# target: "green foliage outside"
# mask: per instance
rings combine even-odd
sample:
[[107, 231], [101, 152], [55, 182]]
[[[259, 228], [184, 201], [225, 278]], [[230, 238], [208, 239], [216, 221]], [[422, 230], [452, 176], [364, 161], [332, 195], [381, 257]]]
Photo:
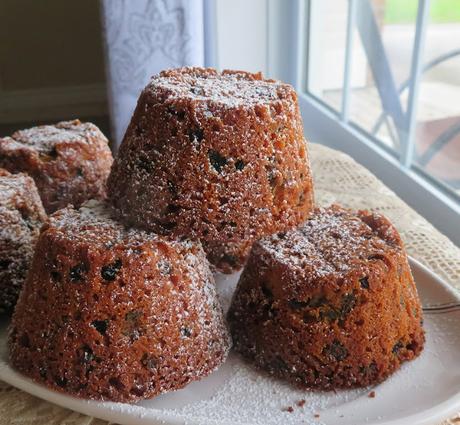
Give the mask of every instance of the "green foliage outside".
[[[415, 23], [417, 11], [418, 0], [385, 0], [385, 24], [394, 24]], [[460, 22], [460, 0], [431, 0], [430, 9], [430, 22], [435, 23], [445, 23]]]

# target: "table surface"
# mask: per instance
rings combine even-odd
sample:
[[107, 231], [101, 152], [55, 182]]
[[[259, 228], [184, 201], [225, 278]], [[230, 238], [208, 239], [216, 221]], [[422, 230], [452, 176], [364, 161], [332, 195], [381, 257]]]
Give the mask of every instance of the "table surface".
[[[391, 219], [400, 232], [405, 243], [408, 254], [428, 267], [454, 287], [460, 290], [460, 249], [400, 199], [365, 168], [343, 153], [317, 144], [310, 144], [310, 157], [314, 177], [316, 202], [321, 205], [328, 205], [332, 203], [339, 203], [344, 206], [356, 209], [371, 209], [382, 213]], [[41, 400], [6, 384], [0, 381], [0, 424], [33, 425], [52, 425], [56, 424], [77, 425], [104, 425], [108, 422], [76, 413]], [[460, 424], [460, 412], [455, 418], [447, 419], [442, 425]]]

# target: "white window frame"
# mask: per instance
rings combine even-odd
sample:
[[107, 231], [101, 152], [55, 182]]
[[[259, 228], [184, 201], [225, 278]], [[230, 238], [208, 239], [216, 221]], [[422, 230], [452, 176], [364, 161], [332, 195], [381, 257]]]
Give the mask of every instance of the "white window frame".
[[[266, 58], [265, 74], [288, 82], [295, 87], [299, 95], [299, 103], [305, 126], [305, 135], [310, 141], [320, 143], [347, 153], [371, 171], [406, 202], [460, 247], [460, 205], [457, 198], [451, 194], [440, 183], [426, 175], [418, 167], [411, 166], [414, 147], [413, 135], [416, 122], [416, 108], [422, 63], [421, 59], [430, 0], [420, 0], [414, 42], [407, 112], [408, 116], [407, 135], [403, 141], [401, 154], [399, 158], [375, 138], [367, 133], [349, 120], [348, 112], [350, 95], [350, 55], [346, 53], [341, 112], [334, 111], [323, 102], [306, 90], [308, 66], [308, 40], [310, 0], [266, 0], [261, 3], [262, 12], [252, 18], [253, 22], [265, 18], [266, 38], [265, 46]], [[205, 0], [205, 13], [206, 65], [219, 67], [217, 43], [219, 21], [216, 12], [216, 6], [228, 0]], [[349, 53], [353, 42], [353, 31], [356, 8], [360, 7], [360, 3], [369, 0], [349, 0], [346, 45]], [[237, 28], [238, 35], [244, 40], [245, 32], [253, 29]]]

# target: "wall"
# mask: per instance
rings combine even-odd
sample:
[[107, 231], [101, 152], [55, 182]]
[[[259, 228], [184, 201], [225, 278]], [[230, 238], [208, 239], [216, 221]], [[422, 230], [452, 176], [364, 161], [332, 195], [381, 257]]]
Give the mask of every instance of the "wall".
[[[291, 15], [296, 3], [292, 0], [216, 0], [217, 44], [218, 68], [244, 69], [251, 71], [261, 71], [269, 77], [289, 81], [293, 79], [292, 71], [286, 66], [296, 54], [294, 40], [286, 41], [286, 34], [292, 27]], [[309, 81], [309, 90], [320, 96], [324, 90], [341, 89], [343, 82], [345, 51], [346, 27], [348, 0], [318, 0], [311, 3], [309, 12], [311, 27], [309, 44], [306, 35], [300, 48], [303, 62], [301, 79], [306, 81], [307, 67], [306, 55], [308, 47], [310, 60], [308, 65]], [[353, 70], [351, 84], [355, 87], [362, 87], [366, 82], [367, 65], [359, 39], [356, 33], [353, 49]], [[307, 9], [302, 8], [303, 15], [300, 19], [303, 31], [307, 34]]]
[[267, 0], [216, 0], [217, 38], [217, 55], [218, 67], [221, 69], [240, 69], [255, 72], [262, 71], [267, 74]]
[[67, 1], [57, 0], [38, 1], [34, 0], [1, 0], [0, 8], [0, 123], [9, 123], [19, 121], [57, 119], [88, 115], [105, 115], [107, 111], [105, 89], [104, 61], [102, 45], [98, 2], [94, 0]]

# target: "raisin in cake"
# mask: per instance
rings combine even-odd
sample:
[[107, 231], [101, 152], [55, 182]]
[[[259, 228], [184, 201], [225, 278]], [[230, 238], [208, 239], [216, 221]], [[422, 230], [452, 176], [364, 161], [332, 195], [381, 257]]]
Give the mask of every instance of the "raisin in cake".
[[200, 238], [210, 261], [222, 271], [230, 272], [242, 266], [254, 240], [266, 235], [296, 226], [306, 218], [312, 208], [313, 198], [312, 182], [307, 149], [295, 91], [291, 86], [274, 80], [263, 79], [262, 75], [238, 71], [225, 71], [220, 73], [212, 69], [194, 68], [183, 68], [164, 71], [153, 77], [142, 93], [112, 169], [108, 184], [109, 199], [125, 223], [142, 227], [159, 233]]
[[95, 125], [74, 120], [53, 125], [40, 126], [15, 132], [9, 137], [0, 138], [0, 166], [5, 168], [12, 172], [25, 172], [33, 178], [36, 184], [46, 211], [51, 213], [70, 204], [78, 207], [86, 200], [104, 198], [106, 193], [105, 183], [113, 160], [107, 139]]
[[32, 178], [24, 174], [11, 174], [4, 169], [0, 169], [0, 312], [12, 312], [26, 276], [33, 253], [34, 246], [39, 233], [40, 228], [47, 218], [36, 187]]
[[42, 229], [29, 275], [14, 313], [9, 336], [10, 360], [13, 367], [35, 380], [56, 389], [84, 398], [120, 401], [134, 401], [177, 389], [212, 372], [225, 360], [229, 349], [230, 339], [216, 294], [213, 277], [200, 244], [188, 241], [174, 241], [138, 230], [127, 230], [108, 216], [106, 208], [94, 201], [89, 201], [78, 211], [68, 208], [56, 212]]
[[234, 295], [228, 317], [236, 350], [266, 371], [306, 388], [327, 389], [361, 386], [377, 383], [399, 368], [400, 364], [419, 355], [424, 345], [424, 332], [422, 328], [422, 310], [403, 244], [397, 231], [385, 217], [365, 211], [353, 212], [337, 206], [315, 209], [310, 219], [297, 229], [271, 236], [255, 243]]

